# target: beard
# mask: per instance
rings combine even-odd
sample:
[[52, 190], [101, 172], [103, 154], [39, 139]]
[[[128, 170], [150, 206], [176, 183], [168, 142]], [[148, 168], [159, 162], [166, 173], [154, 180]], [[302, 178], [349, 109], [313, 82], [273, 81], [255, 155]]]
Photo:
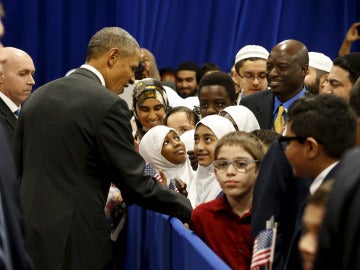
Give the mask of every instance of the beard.
[[311, 94], [315, 94], [315, 95], [319, 94], [319, 88], [320, 82], [320, 78], [315, 78], [317, 79], [313, 82], [309, 84], [305, 84], [307, 91], [311, 93]]

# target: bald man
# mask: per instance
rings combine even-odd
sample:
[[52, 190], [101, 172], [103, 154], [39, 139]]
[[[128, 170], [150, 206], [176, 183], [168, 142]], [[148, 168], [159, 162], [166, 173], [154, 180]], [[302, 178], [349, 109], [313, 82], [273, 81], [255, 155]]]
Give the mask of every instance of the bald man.
[[30, 94], [35, 83], [33, 76], [35, 71], [33, 60], [27, 53], [19, 49], [11, 47], [0, 48], [0, 67], [1, 65], [0, 74], [0, 121], [6, 129], [10, 139], [12, 138], [15, 128], [17, 120], [17, 116], [21, 107], [21, 105], [27, 98]]
[[304, 95], [306, 91], [304, 84], [304, 79], [307, 73], [309, 60], [308, 51], [305, 45], [299, 41], [295, 40], [286, 40], [276, 45], [270, 52], [267, 62], [267, 71], [268, 85], [272, 91], [261, 91], [252, 95], [245, 97], [241, 100], [240, 104], [249, 108], [255, 115], [260, 125], [261, 129], [274, 129], [274, 122], [278, 114], [279, 108], [281, 106], [285, 107], [285, 112], [295, 100]]

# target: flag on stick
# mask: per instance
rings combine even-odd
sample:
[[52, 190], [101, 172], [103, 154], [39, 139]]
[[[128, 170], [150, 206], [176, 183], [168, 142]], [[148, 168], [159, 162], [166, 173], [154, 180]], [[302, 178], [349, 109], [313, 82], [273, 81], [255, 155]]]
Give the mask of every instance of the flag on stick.
[[269, 269], [272, 269], [272, 264], [274, 256], [275, 245], [276, 237], [276, 231], [277, 223], [274, 223], [274, 219], [273, 217], [266, 223], [266, 229], [260, 232], [259, 234], [255, 239], [253, 248], [253, 252], [251, 264], [251, 270], [258, 270], [262, 266], [269, 266]]

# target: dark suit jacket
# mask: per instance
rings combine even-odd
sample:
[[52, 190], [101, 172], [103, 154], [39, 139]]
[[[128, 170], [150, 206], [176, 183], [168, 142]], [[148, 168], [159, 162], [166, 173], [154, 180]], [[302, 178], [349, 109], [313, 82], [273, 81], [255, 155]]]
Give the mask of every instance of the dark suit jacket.
[[[292, 241], [290, 246], [287, 260], [286, 260], [284, 269], [293, 270], [302, 270], [302, 261], [300, 253], [298, 248], [298, 244], [300, 239], [302, 228], [302, 218], [305, 208], [305, 201], [304, 201], [301, 206], [296, 220], [294, 232], [292, 237]], [[326, 182], [327, 180], [334, 179], [336, 175], [338, 169], [339, 164], [335, 165], [332, 169], [327, 175], [324, 180], [322, 184]], [[309, 191], [308, 193], [308, 197], [310, 195]], [[337, 269], [335, 268], [328, 268], [331, 269]]]
[[274, 93], [270, 90], [264, 90], [266, 91], [261, 91], [248, 96], [243, 97], [240, 101], [240, 105], [244, 105], [252, 111], [257, 119], [261, 129], [271, 129], [272, 127], [273, 118], [272, 116], [274, 108]]
[[191, 204], [187, 198], [163, 186], [154, 178], [143, 175], [145, 163], [141, 156], [135, 152], [130, 123], [130, 112], [125, 101], [101, 85], [100, 81], [91, 71], [81, 68], [70, 75], [47, 84], [37, 89], [27, 100], [23, 106], [14, 137], [16, 159], [22, 181], [21, 186], [21, 193], [28, 235], [29, 251], [37, 269], [102, 269], [107, 267], [112, 258], [109, 224], [104, 214], [104, 208], [111, 181], [121, 190], [123, 197], [128, 204], [134, 203], [149, 209], [178, 217], [185, 222], [189, 222], [191, 213]]
[[259, 173], [255, 183], [253, 195], [253, 208], [251, 224], [251, 229], [252, 237], [255, 238], [260, 232], [266, 228], [266, 221], [273, 216], [278, 223], [278, 227], [276, 241], [276, 251], [273, 265], [273, 269], [283, 270], [284, 263], [288, 254], [289, 249], [294, 231], [295, 222], [302, 205], [309, 192], [309, 187], [312, 181], [310, 178], [299, 178], [294, 176], [292, 172], [292, 168], [284, 153], [279, 147], [279, 143], [275, 140], [271, 145], [261, 164]]
[[319, 238], [318, 249], [314, 269], [320, 270], [331, 269], [343, 270], [352, 269], [360, 269], [360, 215], [359, 211], [360, 201], [360, 148], [355, 148], [348, 151], [341, 160], [338, 166], [338, 170], [335, 176], [335, 182], [332, 189]]
[[2, 205], [6, 224], [7, 234], [11, 252], [11, 258], [13, 266], [13, 269], [33, 269], [32, 264], [25, 247], [25, 231], [20, 201], [19, 191], [20, 187], [15, 172], [15, 166], [13, 158], [13, 153], [5, 130], [0, 123], [0, 151], [1, 155], [0, 162], [0, 187], [2, 199]]
[[0, 97], [0, 121], [3, 125], [4, 129], [5, 128], [10, 139], [11, 140], [16, 127], [17, 119], [14, 114], [2, 99]]

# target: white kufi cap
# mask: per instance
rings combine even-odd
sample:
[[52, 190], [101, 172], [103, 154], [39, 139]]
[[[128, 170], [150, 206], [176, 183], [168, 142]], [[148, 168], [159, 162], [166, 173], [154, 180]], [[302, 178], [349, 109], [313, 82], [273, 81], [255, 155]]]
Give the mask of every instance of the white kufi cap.
[[333, 64], [332, 60], [327, 56], [322, 53], [314, 52], [309, 52], [309, 67], [315, 68], [321, 70], [328, 72], [330, 72], [331, 68], [332, 68]]
[[235, 60], [235, 64], [240, 61], [244, 59], [255, 57], [257, 58], [261, 58], [267, 60], [269, 55], [269, 53], [264, 47], [256, 45], [246, 45], [240, 49], [236, 55]]

